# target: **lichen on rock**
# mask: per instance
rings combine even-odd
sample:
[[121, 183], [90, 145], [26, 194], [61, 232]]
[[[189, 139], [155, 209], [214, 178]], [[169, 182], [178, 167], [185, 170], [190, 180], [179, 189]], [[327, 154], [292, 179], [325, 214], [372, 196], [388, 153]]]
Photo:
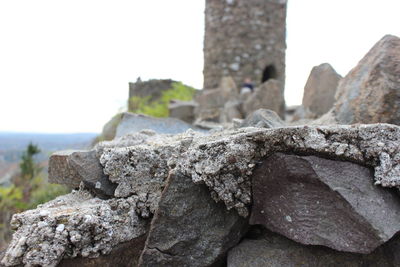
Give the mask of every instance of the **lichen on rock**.
[[57, 198], [35, 209], [14, 215], [11, 222], [16, 231], [1, 263], [7, 266], [21, 265], [28, 266], [56, 266], [62, 258], [87, 257], [96, 257], [100, 255], [109, 253], [117, 244], [131, 240], [142, 235], [146, 232], [148, 222], [138, 217], [132, 207], [136, 205], [134, 198], [102, 200], [97, 198], [93, 198], [89, 192], [81, 190]]

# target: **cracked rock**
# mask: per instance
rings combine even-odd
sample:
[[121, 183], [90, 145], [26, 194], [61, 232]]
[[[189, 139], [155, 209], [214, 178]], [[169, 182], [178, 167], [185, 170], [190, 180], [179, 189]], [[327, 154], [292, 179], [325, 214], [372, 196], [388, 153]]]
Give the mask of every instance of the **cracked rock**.
[[386, 35], [368, 52], [355, 68], [354, 68], [343, 78], [338, 87], [336, 97], [335, 111], [337, 120], [341, 124], [368, 123], [388, 123], [400, 125], [400, 38], [390, 35]]
[[192, 182], [190, 178], [179, 173], [172, 173], [168, 179], [167, 185], [163, 193], [159, 204], [159, 208], [152, 221], [146, 246], [141, 256], [139, 266], [212, 266], [223, 261], [224, 256], [228, 250], [239, 242], [247, 227], [247, 220], [241, 217], [234, 211], [227, 211], [222, 203], [216, 203], [211, 199], [207, 188], [203, 185], [197, 185]]
[[360, 253], [369, 253], [388, 240], [400, 230], [400, 200], [395, 193], [374, 185], [372, 170], [354, 163], [324, 159], [313, 156], [299, 156], [276, 153], [264, 160], [254, 172], [252, 185], [253, 195], [253, 205], [250, 224], [260, 224], [293, 240], [308, 245], [323, 245], [341, 251]]

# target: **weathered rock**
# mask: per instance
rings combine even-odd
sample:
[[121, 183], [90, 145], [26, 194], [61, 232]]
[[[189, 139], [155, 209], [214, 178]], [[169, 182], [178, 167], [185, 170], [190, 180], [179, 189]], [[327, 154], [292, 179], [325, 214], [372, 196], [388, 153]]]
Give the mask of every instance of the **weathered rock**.
[[249, 127], [268, 128], [273, 128], [284, 127], [284, 123], [277, 114], [273, 111], [266, 109], [260, 109], [255, 111], [246, 117], [246, 119], [241, 123], [240, 127]]
[[285, 116], [285, 120], [289, 122], [298, 124], [298, 125], [302, 124], [304, 125], [306, 124], [313, 119], [316, 119], [318, 116], [312, 112], [311, 112], [309, 108], [303, 107], [305, 106], [299, 105], [301, 106], [297, 106], [291, 115], [292, 116], [286, 117]]
[[256, 110], [261, 108], [268, 109], [275, 111], [283, 119], [285, 115], [285, 102], [282, 88], [282, 84], [278, 80], [270, 79], [255, 89], [254, 93], [244, 102], [243, 107], [243, 112], [247, 115]]
[[333, 69], [331, 65], [327, 63], [324, 63], [320, 65], [313, 67], [306, 84], [304, 90], [302, 105], [318, 116], [321, 116], [330, 110], [333, 106], [335, 102], [335, 97], [336, 91], [338, 84], [342, 77]]
[[[172, 136], [160, 135], [147, 136], [140, 134], [140, 139], [135, 139], [131, 142], [124, 138], [122, 144], [129, 144], [128, 148], [121, 147], [117, 141], [102, 143], [98, 151], [105, 174], [109, 176], [110, 180], [118, 185], [114, 196], [123, 197], [138, 193], [149, 194], [148, 190], [143, 191], [134, 185], [140, 181], [146, 181], [150, 186], [142, 188], [163, 188], [169, 170], [176, 168], [193, 179], [194, 183], [205, 183], [210, 189], [214, 199], [223, 201], [229, 209], [236, 208], [241, 216], [247, 216], [251, 200], [250, 177], [255, 166], [260, 159], [275, 152], [288, 152], [297, 154], [316, 155], [355, 162], [375, 168], [375, 182], [385, 187], [394, 187], [400, 185], [400, 150], [399, 146], [400, 130], [398, 126], [382, 124], [370, 125], [346, 126], [337, 125], [331, 126], [299, 126], [268, 129], [256, 128], [241, 128], [237, 130], [217, 131], [209, 135], [192, 132]], [[162, 193], [157, 189], [157, 195]]]
[[142, 237], [147, 231], [148, 221], [139, 218], [133, 210], [136, 200], [133, 198], [102, 200], [92, 197], [87, 191], [78, 191], [55, 199], [33, 210], [29, 210], [13, 216], [11, 224], [16, 231], [1, 263], [7, 266], [23, 264], [27, 266], [56, 266], [64, 258], [87, 257], [95, 257], [112, 252], [117, 245]]
[[211, 198], [206, 185], [197, 185], [192, 182], [191, 178], [178, 173], [172, 173], [169, 177], [167, 184], [160, 201], [158, 210], [153, 219], [144, 251], [141, 257], [139, 266], [212, 266], [224, 260], [225, 255], [229, 249], [239, 242], [246, 229], [247, 221], [239, 216], [235, 211], [227, 211], [225, 207], [222, 203], [215, 203]]
[[86, 188], [90, 189], [95, 195], [101, 198], [108, 198], [114, 196], [114, 192], [117, 186], [117, 185], [111, 182], [108, 178], [103, 172], [103, 168], [100, 163], [99, 159], [96, 155], [96, 151], [92, 150], [93, 151], [81, 151], [73, 152], [68, 158], [68, 163], [79, 175], [81, 180], [84, 184]]
[[195, 183], [204, 183], [211, 189], [213, 198], [221, 200], [225, 203], [228, 209], [235, 208], [243, 216], [248, 216], [248, 207], [251, 201], [250, 178], [254, 168], [260, 159], [275, 152], [286, 152], [298, 154], [316, 155], [355, 162], [375, 168], [375, 183], [389, 188], [400, 185], [400, 150], [399, 146], [400, 134], [400, 128], [393, 125], [377, 124], [375, 125], [341, 126], [302, 126], [270, 129], [242, 128], [236, 131], [226, 132], [217, 132], [212, 135], [194, 139], [187, 151], [181, 154], [177, 164], [177, 168], [192, 178]]
[[368, 255], [340, 252], [327, 248], [315, 246], [304, 246], [277, 234], [265, 230], [257, 239], [244, 239], [240, 244], [228, 252], [227, 267], [279, 267], [283, 266], [288, 267], [295, 267], [299, 266], [316, 267], [336, 266], [355, 267], [373, 266], [388, 267], [397, 266], [392, 264], [392, 259], [388, 257], [384, 248], [379, 248], [372, 253]]
[[272, 155], [260, 164], [254, 172], [252, 184], [253, 196], [253, 205], [250, 223], [264, 225], [268, 228], [298, 242], [308, 245], [322, 245], [341, 251], [361, 253], [369, 253], [388, 240], [400, 230], [400, 199], [394, 193], [373, 185], [373, 174], [371, 170], [360, 165], [348, 162], [330, 160], [312, 156], [297, 156], [278, 153]]
[[187, 123], [177, 119], [173, 118], [156, 118], [140, 114], [135, 114], [126, 112], [123, 113], [121, 121], [118, 126], [116, 132], [116, 137], [120, 137], [127, 134], [139, 132], [146, 129], [155, 131], [156, 133], [169, 134], [175, 134], [184, 132], [189, 129], [198, 130], [198, 129]]
[[222, 123], [225, 123], [230, 122], [234, 119], [236, 118], [239, 119], [243, 118], [243, 116], [240, 110], [241, 110], [241, 102], [237, 101], [230, 101], [226, 102], [222, 110], [219, 121]]
[[394, 36], [386, 35], [370, 50], [358, 64], [358, 65], [347, 74], [340, 83], [337, 91], [335, 109], [336, 117], [340, 124], [369, 123], [376, 123], [380, 122], [400, 125], [400, 39]]
[[179, 119], [185, 122], [189, 123], [193, 123], [194, 119], [195, 119], [194, 110], [197, 105], [194, 101], [185, 101], [173, 100], [173, 101], [169, 103], [169, 117]]
[[203, 90], [194, 98], [199, 105], [195, 110], [196, 117], [196, 121], [208, 121], [219, 122], [222, 120], [227, 122], [229, 118], [225, 120], [224, 108], [226, 103], [230, 102], [227, 107], [229, 109], [232, 105], [232, 103], [238, 102], [239, 93], [237, 88], [232, 78], [230, 77], [223, 77], [220, 81], [218, 89], [211, 89]]
[[116, 267], [114, 266], [123, 267], [128, 267], [137, 266], [139, 258], [143, 250], [147, 235], [148, 234], [143, 234], [143, 235], [133, 239], [133, 240], [120, 244], [113, 248], [109, 254], [104, 255], [100, 255], [94, 258], [88, 258], [80, 257], [60, 260], [62, 261], [56, 267], [77, 267], [75, 266], [84, 267]]
[[76, 150], [65, 150], [63, 151], [59, 151], [52, 154], [49, 159], [48, 179], [50, 183], [53, 183], [65, 185], [71, 188], [78, 188], [81, 182], [81, 178], [77, 171], [70, 165], [68, 159], [71, 154], [78, 151]]

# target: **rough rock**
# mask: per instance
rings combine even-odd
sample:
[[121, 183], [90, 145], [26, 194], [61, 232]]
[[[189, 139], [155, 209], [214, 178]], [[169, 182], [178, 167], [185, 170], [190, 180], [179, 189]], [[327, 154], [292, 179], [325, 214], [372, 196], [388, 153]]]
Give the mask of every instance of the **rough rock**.
[[241, 102], [236, 100], [234, 101], [229, 101], [225, 103], [221, 113], [219, 121], [222, 123], [225, 123], [232, 122], [233, 119], [241, 119], [244, 117], [243, 116], [240, 110], [241, 110]]
[[393, 264], [391, 258], [388, 257], [385, 248], [379, 248], [372, 253], [368, 255], [340, 252], [327, 248], [315, 246], [305, 246], [297, 243], [284, 237], [264, 229], [262, 234], [256, 238], [246, 238], [240, 244], [228, 252], [227, 267], [295, 267], [299, 266], [316, 267], [336, 266], [355, 267], [374, 266], [387, 267], [398, 266]]
[[323, 245], [341, 251], [360, 253], [369, 253], [388, 240], [400, 230], [400, 199], [392, 192], [373, 185], [373, 174], [370, 169], [350, 162], [338, 161], [311, 156], [299, 156], [277, 153], [264, 160], [254, 172], [252, 181], [253, 201], [252, 213], [250, 220], [250, 224], [260, 224], [293, 240], [308, 245]]
[[386, 35], [370, 50], [358, 64], [358, 65], [347, 74], [340, 83], [337, 91], [335, 109], [336, 117], [340, 124], [369, 123], [388, 123], [400, 125], [400, 39], [394, 36]]
[[243, 112], [247, 115], [256, 110], [261, 108], [268, 109], [274, 111], [283, 119], [285, 115], [285, 102], [282, 88], [282, 84], [278, 80], [270, 79], [255, 89], [255, 90], [248, 99], [244, 102], [243, 107]]
[[120, 137], [127, 134], [139, 132], [146, 129], [152, 130], [158, 133], [165, 134], [175, 134], [184, 132], [189, 129], [198, 130], [198, 129], [187, 123], [183, 121], [173, 118], [156, 118], [140, 114], [135, 114], [126, 112], [123, 113], [121, 121], [118, 126], [116, 132], [116, 137]]
[[69, 156], [67, 160], [69, 165], [77, 172], [80, 177], [81, 181], [84, 183], [85, 187], [89, 189], [97, 196], [104, 199], [114, 196], [114, 192], [117, 186], [116, 184], [112, 183], [104, 173], [99, 159], [96, 155], [96, 151], [92, 150], [93, 151], [80, 151], [74, 152]]
[[114, 247], [110, 253], [105, 255], [100, 255], [95, 258], [79, 257], [75, 258], [63, 259], [56, 267], [77, 267], [75, 266], [84, 267], [116, 267], [114, 266], [123, 267], [128, 267], [137, 266], [139, 258], [143, 250], [147, 235], [143, 233], [143, 235], [133, 239], [133, 240], [120, 244]]
[[227, 211], [225, 207], [222, 203], [215, 203], [211, 198], [208, 190], [205, 185], [197, 185], [192, 182], [191, 178], [178, 173], [172, 173], [169, 177], [166, 188], [163, 192], [159, 205], [159, 208], [152, 221], [146, 246], [141, 257], [139, 266], [212, 266], [224, 260], [224, 257], [229, 249], [238, 243], [246, 230], [247, 220], [241, 218], [235, 211]]
[[275, 152], [288, 152], [297, 154], [321, 156], [356, 162], [367, 166], [374, 167], [375, 171], [374, 178], [376, 183], [388, 188], [400, 185], [400, 150], [399, 146], [400, 130], [399, 126], [380, 124], [373, 125], [341, 126], [302, 126], [270, 129], [250, 128], [242, 128], [236, 131], [226, 132], [218, 132], [211, 136], [194, 139], [191, 145], [186, 152], [182, 153], [177, 164], [177, 168], [192, 178], [195, 183], [204, 183], [210, 188], [212, 196], [217, 200], [222, 200], [226, 205], [228, 209], [234, 208], [243, 216], [247, 216], [251, 199], [250, 178], [255, 166], [259, 160]]
[[275, 0], [271, 1], [257, 0], [253, 1], [243, 0], [233, 0], [225, 1], [206, 0], [205, 19], [204, 56], [204, 88], [213, 88], [217, 87], [221, 77], [229, 75], [233, 77], [236, 84], [240, 85], [246, 78], [250, 78], [255, 83], [263, 82], [269, 78], [274, 78], [280, 80], [283, 84], [285, 76], [286, 22], [286, 0]]
[[284, 127], [284, 123], [277, 114], [273, 111], [266, 109], [260, 109], [255, 111], [249, 115], [241, 122], [240, 127], [249, 127], [268, 128], [273, 128]]
[[224, 107], [226, 103], [232, 101], [237, 102], [239, 96], [237, 87], [231, 77], [223, 77], [220, 82], [219, 87], [215, 89], [211, 89], [203, 90], [196, 95], [195, 100], [198, 104], [197, 108], [195, 110], [196, 117], [196, 121], [210, 121], [219, 122], [223, 114]]
[[94, 197], [86, 191], [77, 191], [70, 194], [59, 197], [43, 205], [39, 205], [37, 209], [27, 211], [13, 216], [11, 224], [16, 231], [1, 263], [7, 266], [23, 264], [27, 266], [56, 266], [63, 258], [94, 257], [111, 253], [117, 245], [142, 237], [147, 231], [148, 222], [138, 217], [133, 210], [136, 201], [134, 198], [102, 200]]
[[137, 213], [145, 218], [149, 217], [156, 211], [160, 197], [169, 173], [170, 166], [175, 164], [176, 159], [186, 148], [192, 141], [195, 132], [189, 131], [180, 135], [156, 135], [140, 133], [126, 136], [118, 140], [111, 142], [105, 142], [98, 145], [97, 152], [100, 156], [100, 161], [103, 166], [104, 173], [109, 176], [111, 182], [118, 184], [114, 194], [117, 197], [137, 196], [140, 200], [139, 204], [136, 208]]
[[173, 100], [173, 101], [169, 103], [169, 117], [178, 119], [188, 123], [193, 123], [194, 119], [195, 119], [194, 110], [197, 105], [194, 101], [187, 101]]
[[49, 159], [48, 179], [50, 183], [53, 183], [65, 185], [71, 188], [78, 188], [81, 182], [81, 178], [77, 171], [70, 165], [68, 159], [71, 154], [78, 151], [76, 150], [66, 150], [62, 151], [59, 151], [52, 154]]
[[338, 84], [342, 77], [335, 71], [331, 65], [327, 63], [324, 63], [320, 65], [313, 67], [306, 84], [304, 90], [302, 105], [318, 116], [321, 116], [330, 110], [333, 106], [335, 102], [335, 97], [336, 91]]
[[[159, 192], [158, 188], [163, 188], [169, 170], [175, 168], [193, 179], [194, 183], [205, 183], [209, 188], [214, 199], [223, 201], [229, 209], [234, 208], [243, 216], [248, 216], [248, 208], [251, 202], [250, 177], [255, 166], [260, 159], [275, 152], [289, 152], [297, 154], [321, 156], [350, 161], [373, 167], [375, 171], [374, 178], [376, 183], [386, 187], [394, 187], [400, 185], [400, 150], [399, 146], [400, 130], [398, 126], [382, 124], [369, 125], [345, 126], [338, 125], [330, 126], [300, 126], [268, 129], [254, 128], [241, 128], [237, 130], [220, 131], [207, 135], [191, 131], [174, 136], [160, 135], [147, 136], [140, 134], [140, 142], [132, 136], [133, 140], [123, 139], [122, 144], [137, 144], [126, 147], [119, 147], [116, 142], [104, 142], [98, 149], [105, 174], [109, 176], [110, 180], [118, 185], [114, 196], [123, 197], [139, 193], [147, 194], [154, 188]], [[136, 189], [135, 184], [142, 180], [147, 181], [149, 190]]]

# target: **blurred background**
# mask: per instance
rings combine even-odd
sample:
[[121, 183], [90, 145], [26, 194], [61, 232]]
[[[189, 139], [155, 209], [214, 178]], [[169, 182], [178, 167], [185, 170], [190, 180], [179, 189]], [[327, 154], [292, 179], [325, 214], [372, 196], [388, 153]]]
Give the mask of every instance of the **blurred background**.
[[[37, 205], [67, 191], [65, 187], [47, 184], [47, 160], [50, 153], [63, 149], [82, 149], [90, 146], [106, 122], [116, 114], [127, 109], [128, 95], [128, 83], [140, 78], [146, 80], [154, 78], [180, 81], [196, 89], [202, 89], [203, 79], [203, 50], [205, 1], [170, 0], [124, 1], [84, 0], [57, 1], [51, 0], [16, 0], [0, 2], [0, 244], [4, 244], [11, 232], [7, 227], [11, 214]], [[288, 106], [301, 103], [304, 85], [313, 66], [328, 62], [344, 77], [378, 40], [386, 34], [400, 35], [400, 2], [396, 0], [373, 1], [369, 0], [288, 0], [285, 100]]]

